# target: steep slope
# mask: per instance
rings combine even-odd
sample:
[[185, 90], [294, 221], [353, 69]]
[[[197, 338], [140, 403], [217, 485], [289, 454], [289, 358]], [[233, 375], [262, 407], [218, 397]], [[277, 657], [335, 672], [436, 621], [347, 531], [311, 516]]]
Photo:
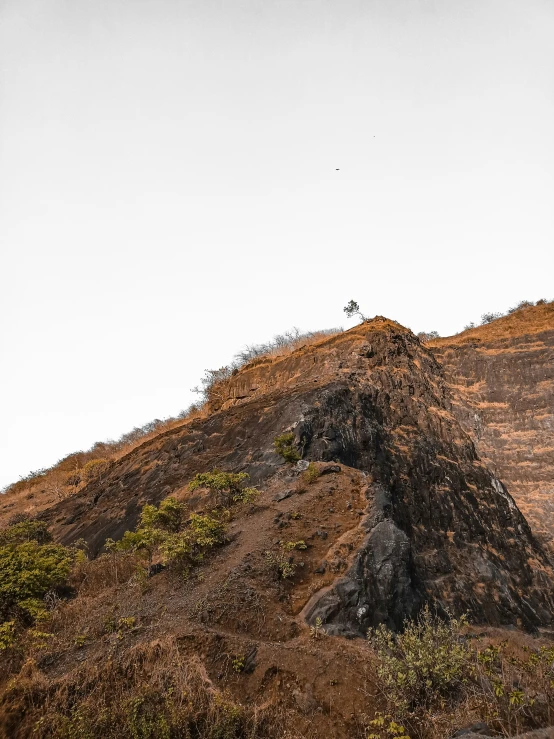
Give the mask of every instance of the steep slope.
[[[220, 387], [210, 418], [188, 422], [150, 440], [113, 464], [102, 479], [42, 514], [63, 543], [85, 537], [93, 551], [99, 551], [107, 537], [117, 538], [135, 525], [141, 506], [172, 494], [187, 500], [192, 508], [207, 505], [202, 496], [190, 497], [186, 485], [195, 473], [215, 467], [246, 471], [264, 492], [259, 502], [273, 510], [262, 524], [253, 517], [246, 522], [240, 535], [247, 543], [234, 566], [240, 569], [261, 558], [283, 528], [314, 528], [306, 532], [314, 543], [305, 561], [304, 581], [292, 597], [291, 613], [297, 629], [303, 619], [322, 618], [330, 633], [363, 634], [369, 626], [384, 622], [397, 627], [427, 599], [456, 612], [469, 611], [474, 621], [535, 627], [550, 623], [552, 610], [552, 571], [546, 556], [502, 482], [479, 460], [472, 442], [452, 413], [451, 396], [439, 364], [412, 333], [391, 321], [379, 318], [281, 358], [267, 358], [252, 362]], [[300, 525], [273, 514], [274, 502], [303, 499], [294, 487], [295, 473], [273, 451], [273, 438], [291, 428], [304, 459], [346, 465], [351, 471], [343, 482], [306, 499], [311, 505]], [[211, 580], [211, 588], [221, 587], [226, 578], [224, 566]], [[324, 522], [325, 537], [315, 534]]]
[[465, 332], [457, 336], [435, 340], [428, 346], [441, 364], [452, 395], [454, 413], [474, 442], [480, 457], [507, 486], [534, 531], [544, 540], [552, 542], [554, 534], [554, 302], [526, 308], [486, 325]]

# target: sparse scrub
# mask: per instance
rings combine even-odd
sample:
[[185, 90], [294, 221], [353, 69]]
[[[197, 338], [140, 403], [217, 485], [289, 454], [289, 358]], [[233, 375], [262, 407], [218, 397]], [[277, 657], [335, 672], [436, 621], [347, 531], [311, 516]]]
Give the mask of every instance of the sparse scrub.
[[295, 575], [297, 566], [290, 552], [296, 549], [306, 549], [307, 547], [304, 541], [296, 542], [279, 542], [279, 550], [273, 551], [269, 550], [265, 552], [266, 560], [270, 567], [273, 571], [277, 579], [282, 580], [292, 579]]
[[2, 492], [6, 493], [8, 492], [17, 493], [21, 490], [28, 488], [31, 489], [39, 485], [45, 481], [50, 470], [46, 469], [41, 469], [39, 470], [29, 472], [26, 476], [22, 476], [18, 481], [6, 487]]
[[216, 469], [208, 473], [198, 473], [195, 477], [189, 484], [189, 489], [193, 491], [199, 488], [204, 487], [216, 493], [218, 504], [228, 506], [233, 503], [244, 502], [249, 503], [253, 502], [259, 493], [255, 488], [248, 487], [244, 487], [244, 484], [249, 477], [248, 473], [233, 473], [225, 472]]
[[293, 463], [298, 461], [301, 459], [301, 455], [296, 447], [294, 434], [291, 431], [277, 436], [274, 440], [274, 447], [277, 454], [283, 458], [286, 462]]
[[499, 644], [490, 644], [479, 650], [467, 632], [467, 623], [465, 617], [440, 619], [426, 607], [415, 622], [406, 622], [403, 632], [394, 634], [383, 625], [369, 632], [368, 638], [378, 657], [377, 672], [383, 697], [386, 701], [389, 716], [378, 716], [370, 726], [380, 728], [373, 733], [378, 737], [386, 737], [390, 721], [406, 727], [410, 734], [421, 739], [436, 739], [450, 734], [458, 722], [485, 721], [495, 733], [507, 736], [548, 725], [554, 721], [554, 648], [543, 646], [537, 649], [510, 647], [506, 641]]
[[248, 345], [242, 350], [235, 355], [235, 361], [232, 366], [232, 370], [237, 369], [257, 358], [268, 356], [278, 356], [289, 353], [300, 347], [339, 333], [343, 331], [342, 327], [328, 329], [316, 331], [303, 332], [299, 329], [295, 327], [291, 330], [277, 335], [270, 342], [254, 345]]
[[[554, 301], [549, 301], [545, 299], [539, 299], [536, 303], [526, 300], [519, 301], [516, 305], [509, 308], [505, 313], [499, 312], [485, 312], [481, 317], [480, 325], [486, 325], [502, 317], [511, 315], [525, 309], [530, 308], [536, 305], [537, 306], [546, 305]], [[472, 329], [477, 327], [474, 321], [464, 325], [464, 331]]]
[[108, 459], [102, 458], [101, 458], [88, 461], [81, 470], [80, 477], [82, 480], [89, 481], [95, 479], [101, 479], [109, 467], [110, 463]]
[[153, 420], [141, 426], [136, 426], [117, 439], [96, 443], [89, 450], [75, 452], [55, 463], [51, 468], [37, 470], [29, 473], [18, 481], [7, 486], [0, 492], [15, 495], [31, 494], [35, 488], [49, 492], [57, 501], [77, 492], [82, 485], [95, 478], [88, 473], [98, 474], [100, 481], [111, 463], [141, 444], [167, 430], [182, 425], [184, 421], [199, 417], [205, 417], [226, 398], [225, 385], [235, 372], [250, 361], [266, 356], [276, 357], [290, 353], [303, 346], [311, 344], [342, 332], [343, 327], [304, 332], [296, 328], [277, 335], [270, 342], [248, 346], [236, 354], [233, 362], [216, 370], [206, 370], [199, 387], [193, 389], [201, 395], [200, 402], [194, 403], [174, 417]]
[[310, 462], [308, 467], [302, 474], [302, 478], [305, 483], [309, 485], [312, 484], [319, 478], [320, 474], [318, 467], [312, 462]]
[[[511, 314], [528, 307], [533, 307], [534, 303], [526, 300], [522, 300], [517, 304], [509, 309], [507, 313]], [[537, 305], [545, 303], [547, 301], [543, 300], [537, 302]]]
[[203, 403], [208, 404], [219, 404], [226, 399], [225, 388], [226, 382], [231, 376], [235, 368], [232, 364], [215, 370], [206, 369], [203, 376], [200, 381], [200, 386], [193, 387], [191, 391], [201, 395]]
[[69, 584], [77, 590], [79, 594], [87, 597], [95, 596], [109, 588], [129, 581], [135, 572], [138, 565], [143, 568], [135, 554], [116, 551], [116, 543], [108, 539], [105, 545], [107, 552], [91, 560], [84, 559], [81, 561], [77, 561], [69, 577]]
[[0, 735], [6, 736], [31, 736], [40, 739], [170, 739], [174, 737], [202, 737], [206, 739], [240, 739], [244, 737], [272, 737], [270, 717], [266, 709], [247, 708], [232, 700], [211, 683], [200, 663], [193, 657], [181, 655], [175, 640], [166, 639], [140, 645], [104, 662], [84, 664], [68, 675], [55, 679], [47, 679], [35, 664], [26, 664], [20, 676], [8, 685], [0, 699]]
[[427, 343], [432, 340], [440, 337], [439, 333], [435, 330], [428, 332], [419, 332], [417, 335], [421, 343]]
[[150, 565], [157, 554], [162, 563], [169, 565], [186, 574], [192, 566], [202, 560], [207, 551], [225, 541], [226, 524], [229, 518], [228, 511], [215, 510], [208, 514], [192, 513], [188, 518], [185, 514], [185, 507], [171, 497], [160, 503], [159, 507], [148, 505], [144, 506], [139, 523], [135, 531], [127, 531], [115, 546], [116, 551], [135, 553], [146, 558]]
[[296, 327], [291, 330], [274, 336], [272, 340], [266, 343], [249, 345], [237, 353], [231, 363], [214, 370], [206, 370], [200, 381], [200, 385], [192, 389], [202, 397], [201, 405], [212, 406], [218, 406], [227, 399], [226, 386], [228, 381], [240, 368], [254, 360], [264, 357], [276, 357], [290, 353], [301, 347], [342, 332], [343, 328], [335, 328], [317, 331], [303, 332]]
[[481, 315], [481, 325], [488, 324], [502, 317], [504, 315], [499, 312], [487, 312]]

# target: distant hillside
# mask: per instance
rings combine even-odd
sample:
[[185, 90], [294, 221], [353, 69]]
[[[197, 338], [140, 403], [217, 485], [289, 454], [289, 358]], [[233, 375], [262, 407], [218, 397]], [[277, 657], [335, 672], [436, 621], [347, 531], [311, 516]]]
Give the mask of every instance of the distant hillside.
[[485, 325], [465, 331], [457, 336], [432, 340], [428, 345], [441, 365], [452, 392], [455, 415], [474, 442], [480, 456], [506, 485], [534, 530], [544, 540], [551, 542], [554, 538], [554, 302], [527, 307]]

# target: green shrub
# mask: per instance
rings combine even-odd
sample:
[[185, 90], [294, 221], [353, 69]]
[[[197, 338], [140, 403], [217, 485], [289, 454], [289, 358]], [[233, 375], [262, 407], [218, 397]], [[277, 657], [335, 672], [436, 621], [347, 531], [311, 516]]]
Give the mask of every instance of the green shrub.
[[245, 487], [233, 496], [233, 503], [241, 503], [252, 504], [260, 494], [256, 488], [252, 487]]
[[183, 531], [167, 535], [160, 543], [159, 548], [162, 560], [166, 564], [173, 564], [185, 572], [192, 566], [200, 562], [208, 551], [214, 547], [225, 542], [226, 536], [226, 526], [228, 519], [228, 512], [214, 511], [210, 514], [192, 514], [189, 520], [187, 528]]
[[0, 531], [0, 546], [21, 544], [27, 542], [34, 541], [41, 545], [52, 541], [52, 537], [45, 523], [37, 520], [30, 519], [18, 522], [11, 526]]
[[240, 654], [234, 656], [231, 661], [232, 667], [235, 672], [240, 673], [244, 671], [246, 659], [244, 654]]
[[141, 528], [155, 529], [177, 532], [181, 527], [185, 517], [186, 507], [171, 496], [161, 502], [158, 507], [148, 504], [144, 506], [141, 513], [140, 524]]
[[119, 542], [114, 543], [115, 552], [130, 552], [145, 556], [151, 565], [155, 552], [165, 537], [170, 536], [166, 533], [159, 529], [154, 529], [138, 527], [136, 531], [126, 531]]
[[246, 473], [235, 473], [225, 472], [216, 469], [208, 473], [198, 473], [195, 477], [189, 484], [189, 489], [193, 491], [203, 486], [216, 493], [218, 505], [230, 505], [234, 502], [245, 502], [250, 503], [256, 498], [259, 493], [255, 488], [244, 487], [244, 483], [250, 476]]
[[319, 478], [320, 474], [318, 467], [312, 462], [310, 462], [308, 468], [304, 472], [302, 476], [304, 481], [308, 484], [312, 484]]
[[47, 592], [65, 583], [77, 556], [76, 552], [63, 546], [50, 543], [51, 537], [45, 525], [35, 521], [24, 521], [2, 531], [0, 537], [0, 622], [19, 617], [26, 621], [32, 621], [44, 615], [46, 611], [43, 599]]
[[0, 624], [0, 652], [9, 648], [14, 645], [15, 639], [15, 621], [11, 620], [12, 621], [5, 621]]
[[456, 693], [468, 680], [472, 671], [472, 651], [462, 638], [462, 630], [467, 624], [466, 618], [444, 620], [432, 615], [427, 605], [416, 621], [405, 622], [404, 630], [396, 635], [383, 625], [369, 631], [368, 638], [379, 658], [378, 674], [387, 697], [396, 717], [402, 717], [418, 707], [431, 708], [442, 704], [443, 699]]
[[287, 433], [284, 433], [278, 436], [274, 440], [274, 446], [276, 453], [282, 457], [286, 462], [293, 463], [300, 460], [301, 456], [296, 447], [295, 442], [294, 435], [291, 431]]
[[382, 712], [377, 712], [375, 718], [369, 722], [369, 727], [371, 732], [367, 737], [367, 739], [392, 739], [397, 737], [400, 739], [411, 739], [406, 733], [405, 727], [393, 720], [392, 716], [388, 715], [383, 715]]
[[321, 617], [316, 617], [315, 624], [310, 627], [310, 637], [314, 639], [320, 639], [321, 637], [326, 635], [326, 631], [323, 626], [323, 622]]
[[192, 566], [202, 560], [205, 553], [215, 546], [225, 541], [226, 527], [229, 516], [227, 511], [213, 511], [208, 514], [193, 513], [187, 518], [185, 506], [173, 498], [168, 498], [157, 507], [153, 505], [144, 506], [137, 529], [133, 532], [127, 531], [119, 542], [113, 545], [116, 551], [144, 554], [150, 564], [157, 553], [164, 564], [173, 566], [186, 573]]
[[369, 640], [378, 655], [378, 673], [381, 691], [386, 700], [388, 712], [386, 716], [379, 714], [369, 724], [372, 737], [404, 736], [405, 725], [411, 735], [419, 739], [450, 735], [460, 717], [487, 723], [495, 735], [510, 736], [524, 731], [551, 725], [554, 712], [554, 646], [542, 646], [536, 649], [509, 646], [507, 641], [497, 644], [489, 644], [479, 651], [465, 633], [466, 618], [440, 620], [425, 607], [417, 621], [406, 623], [403, 633], [395, 634], [383, 626], [369, 632]]
[[279, 542], [279, 549], [276, 551], [267, 550], [265, 553], [266, 560], [274, 572], [277, 578], [285, 580], [293, 578], [295, 574], [297, 566], [290, 552], [296, 549], [306, 549], [307, 546], [303, 540], [296, 542]]
[[304, 540], [299, 540], [297, 541], [292, 541], [280, 542], [280, 546], [283, 551], [300, 550], [306, 550], [307, 546]]
[[475, 673], [480, 688], [478, 699], [481, 715], [486, 722], [503, 734], [517, 734], [524, 729], [532, 729], [552, 724], [551, 718], [554, 713], [554, 647], [541, 646], [537, 650], [525, 647], [521, 650], [514, 650], [505, 641], [499, 644], [492, 644], [477, 652], [477, 661]]

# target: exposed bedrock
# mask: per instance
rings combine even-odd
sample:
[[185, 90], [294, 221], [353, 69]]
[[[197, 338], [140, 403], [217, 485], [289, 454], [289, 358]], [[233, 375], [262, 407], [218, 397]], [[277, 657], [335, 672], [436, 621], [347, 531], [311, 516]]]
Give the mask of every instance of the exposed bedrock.
[[365, 635], [368, 629], [382, 623], [395, 630], [401, 628], [404, 620], [416, 614], [422, 598], [414, 585], [412, 574], [411, 545], [407, 535], [397, 527], [390, 518], [376, 524], [364, 541], [347, 575], [339, 579], [329, 591], [313, 604], [306, 614], [308, 621], [313, 624], [319, 618], [329, 634], [337, 634], [350, 636]]
[[334, 386], [323, 393], [318, 406], [308, 411], [296, 429], [309, 457], [336, 460], [365, 471], [372, 482], [368, 487], [367, 535], [348, 572], [309, 610], [308, 619], [312, 623], [318, 616], [333, 632], [362, 634], [381, 621], [399, 629], [404, 619], [413, 615], [424, 600], [431, 600], [439, 610], [449, 610], [455, 613], [468, 612], [474, 621], [498, 624], [518, 624], [530, 628], [548, 624], [552, 618], [551, 565], [504, 485], [478, 460], [470, 440], [455, 422], [437, 422], [433, 414], [393, 401], [391, 397], [361, 386], [354, 390]]

